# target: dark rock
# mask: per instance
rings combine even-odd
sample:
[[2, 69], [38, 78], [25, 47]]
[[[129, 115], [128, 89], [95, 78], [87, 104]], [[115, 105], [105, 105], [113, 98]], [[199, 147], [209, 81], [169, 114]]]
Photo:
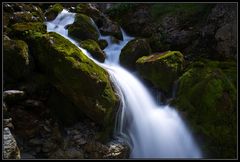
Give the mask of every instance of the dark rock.
[[58, 4], [55, 4], [48, 9], [45, 13], [45, 15], [47, 19], [47, 21], [51, 21], [55, 19], [59, 13], [63, 10], [63, 6], [61, 4], [57, 3]]
[[24, 41], [20, 40], [7, 40], [5, 39], [3, 43], [3, 55], [4, 59], [3, 63], [4, 71], [4, 77], [5, 81], [16, 82], [16, 80], [26, 79], [31, 73], [33, 71], [34, 65], [32, 58], [29, 54], [29, 51], [28, 46]]
[[121, 65], [122, 65], [127, 68], [131, 69], [135, 69], [135, 65], [138, 58], [149, 55], [151, 53], [151, 49], [148, 43], [145, 39], [136, 39], [129, 41], [124, 47], [121, 51], [120, 56], [120, 61]]
[[3, 92], [3, 100], [8, 103], [14, 103], [18, 101], [22, 100], [26, 98], [25, 92], [24, 91], [14, 90], [7, 90]]
[[75, 18], [75, 20], [73, 24], [68, 27], [68, 32], [69, 36], [73, 37], [79, 40], [83, 40], [90, 39], [97, 41], [99, 37], [99, 34], [90, 17], [87, 16], [83, 14], [77, 14]]
[[9, 129], [9, 128], [5, 127], [7, 128], [4, 128], [3, 135], [3, 158], [6, 159], [20, 159], [20, 151], [18, 147], [15, 139], [11, 133]]

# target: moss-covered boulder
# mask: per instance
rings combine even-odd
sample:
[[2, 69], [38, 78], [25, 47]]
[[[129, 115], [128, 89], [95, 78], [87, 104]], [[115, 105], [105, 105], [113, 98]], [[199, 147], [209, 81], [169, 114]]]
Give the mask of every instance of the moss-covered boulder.
[[[182, 111], [186, 118], [195, 135], [199, 141], [201, 147], [203, 152], [204, 156], [208, 158], [236, 158], [237, 139], [237, 93], [236, 88], [227, 73], [223, 72], [221, 62], [206, 61], [202, 62], [203, 61], [194, 63], [179, 79], [178, 90], [177, 89], [176, 99], [172, 102], [178, 109]], [[236, 71], [231, 74], [237, 76], [237, 71], [235, 70]], [[237, 69], [237, 66], [234, 67]]]
[[45, 24], [41, 22], [29, 22], [27, 23], [17, 23], [11, 26], [11, 32], [9, 34], [10, 37], [15, 38], [21, 39], [23, 40], [27, 40], [28, 36], [35, 32], [45, 33], [47, 32], [47, 28]]
[[88, 51], [92, 56], [94, 58], [101, 62], [104, 62], [105, 61], [105, 57], [106, 57], [104, 52], [101, 49], [96, 41], [88, 39], [89, 40], [82, 41], [80, 42], [80, 46]]
[[[32, 36], [31, 47], [31, 52], [36, 60], [38, 65], [42, 72], [58, 90], [84, 114], [100, 125], [104, 127], [104, 132], [108, 134], [112, 130], [115, 116], [116, 108], [118, 102], [118, 98], [115, 93], [112, 86], [107, 72], [96, 64], [81, 52], [82, 51], [69, 41], [63, 37], [56, 33], [52, 32], [46, 34], [36, 33]], [[68, 109], [67, 107], [63, 107], [64, 109]]]
[[154, 86], [155, 87], [159, 89], [163, 92], [166, 94], [164, 95], [170, 96], [172, 93], [172, 89], [174, 82], [180, 74], [183, 68], [184, 61], [182, 53], [178, 51], [169, 51], [162, 53], [148, 56], [144, 56], [138, 59], [136, 63], [137, 69], [140, 73], [141, 77], [151, 82]]
[[132, 40], [127, 43], [121, 51], [120, 56], [120, 64], [129, 69], [135, 69], [136, 62], [138, 58], [149, 55], [151, 53], [151, 49], [148, 43], [145, 39], [137, 39], [139, 38]]
[[29, 11], [25, 11], [27, 12], [14, 12], [12, 16], [10, 18], [10, 24], [20, 23], [33, 22], [42, 22], [44, 21], [43, 17], [38, 16], [40, 15], [35, 15]]
[[52, 6], [46, 11], [45, 15], [47, 19], [47, 21], [51, 21], [55, 19], [59, 13], [63, 10], [63, 6], [61, 4], [57, 3], [58, 4], [55, 4]]
[[68, 31], [69, 36], [70, 36], [76, 39], [81, 40], [91, 39], [97, 41], [99, 37], [99, 34], [90, 17], [87, 16], [83, 14], [77, 14], [75, 18], [75, 20], [73, 24], [69, 26]]
[[98, 43], [101, 49], [103, 50], [108, 46], [108, 42], [105, 40], [102, 39], [98, 41]]
[[22, 79], [26, 79], [33, 69], [33, 61], [30, 56], [29, 53], [28, 45], [23, 41], [21, 40], [14, 40], [4, 39], [3, 42], [3, 64], [4, 80], [12, 82], [12, 81], [16, 82], [22, 80]]

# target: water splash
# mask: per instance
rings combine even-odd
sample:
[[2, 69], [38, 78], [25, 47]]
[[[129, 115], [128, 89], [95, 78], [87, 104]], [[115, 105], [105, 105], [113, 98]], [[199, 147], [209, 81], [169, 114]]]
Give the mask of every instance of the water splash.
[[57, 16], [57, 18], [51, 22], [47, 22], [47, 30], [59, 33], [81, 49], [87, 56], [100, 66], [104, 68], [108, 71], [113, 82], [121, 98], [121, 105], [118, 111], [117, 115], [115, 131], [114, 133], [117, 138], [124, 140], [130, 145], [131, 149], [130, 157], [133, 158], [201, 158], [202, 156], [200, 151], [194, 141], [192, 136], [177, 111], [167, 105], [165, 106], [159, 106], [141, 82], [133, 75], [119, 65], [119, 57], [121, 50], [133, 37], [128, 36], [121, 28], [123, 36], [123, 41], [121, 41], [117, 44], [111, 42], [111, 36], [102, 36], [101, 34], [99, 39], [103, 39], [107, 41], [108, 45], [104, 50], [107, 56], [105, 62], [101, 63], [93, 59], [87, 51], [79, 47], [77, 42], [70, 38], [67, 31], [66, 26], [73, 23], [74, 21], [75, 14], [64, 10]]

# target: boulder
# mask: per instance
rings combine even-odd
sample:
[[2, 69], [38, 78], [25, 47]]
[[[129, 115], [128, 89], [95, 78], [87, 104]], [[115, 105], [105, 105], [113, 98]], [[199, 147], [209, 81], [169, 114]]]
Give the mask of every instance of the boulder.
[[10, 131], [8, 127], [5, 127], [3, 133], [3, 158], [6, 159], [20, 159], [20, 151], [18, 147], [15, 139]]
[[4, 76], [4, 80], [8, 82], [16, 82], [17, 80], [26, 79], [31, 73], [34, 67], [34, 64], [32, 59], [30, 55], [29, 56], [29, 51], [28, 46], [24, 41], [20, 40], [6, 40], [6, 38], [3, 42], [3, 60]]
[[123, 38], [119, 25], [111, 20], [104, 14], [96, 8], [93, 4], [89, 3], [81, 3], [76, 6], [76, 11], [77, 13], [81, 13], [86, 15], [92, 18], [93, 20], [99, 28], [101, 34], [106, 35], [110, 35], [114, 37], [119, 40], [122, 40]]
[[106, 57], [105, 54], [99, 46], [97, 42], [93, 40], [87, 39], [89, 40], [85, 40], [80, 42], [80, 46], [88, 51], [92, 56], [94, 58], [101, 62], [104, 62]]
[[45, 14], [47, 21], [51, 21], [55, 19], [59, 13], [63, 10], [63, 6], [61, 4], [57, 3], [55, 4], [48, 9], [45, 13]]
[[131, 69], [135, 69], [135, 65], [138, 58], [149, 55], [151, 53], [151, 49], [148, 43], [145, 39], [137, 39], [139, 38], [132, 40], [127, 43], [121, 51], [120, 56], [120, 64], [127, 68]]
[[44, 23], [40, 22], [30, 22], [26, 23], [17, 23], [11, 26], [11, 30], [12, 30], [10, 34], [9, 32], [9, 36], [12, 38], [14, 38], [21, 39], [27, 41], [29, 35], [30, 35], [35, 32], [46, 33], [47, 31], [47, 27]]
[[76, 39], [81, 40], [91, 39], [97, 41], [99, 37], [99, 34], [97, 30], [95, 25], [93, 23], [92, 19], [89, 17], [83, 14], [77, 14], [75, 18], [75, 20], [73, 24], [68, 26], [68, 32], [69, 36], [70, 36]]
[[115, 116], [116, 108], [118, 104], [118, 98], [115, 93], [113, 89], [107, 72], [103, 69], [97, 65], [81, 52], [82, 51], [69, 41], [60, 35], [53, 32], [45, 34], [38, 34], [32, 35], [32, 41], [31, 45], [33, 50], [31, 51], [39, 66], [44, 75], [48, 78], [52, 85], [56, 87], [58, 91], [59, 91], [70, 101], [83, 113], [94, 121], [98, 124], [104, 127], [104, 131], [108, 133], [112, 130]]
[[[237, 118], [236, 114], [237, 110], [237, 93], [236, 88], [233, 83], [223, 70], [230, 69], [227, 67], [222, 66], [222, 63], [215, 61], [209, 61], [206, 60], [193, 63], [183, 75], [179, 78], [177, 91], [176, 93], [176, 97], [172, 103], [176, 107], [184, 114], [186, 119], [198, 140], [201, 144], [201, 148], [206, 158], [236, 158], [237, 136]], [[236, 64], [234, 69], [237, 69]], [[235, 70], [235, 76], [237, 74]]]
[[184, 61], [182, 53], [178, 51], [169, 51], [162, 53], [148, 56], [144, 56], [138, 59], [136, 63], [136, 65], [137, 69], [140, 74], [140, 76], [146, 80], [150, 81], [154, 86], [155, 87], [162, 91], [165, 95], [170, 96], [172, 93], [172, 89], [174, 82], [180, 74], [183, 69]]
[[101, 49], [103, 50], [108, 46], [108, 42], [105, 40], [102, 39], [98, 41], [98, 43]]

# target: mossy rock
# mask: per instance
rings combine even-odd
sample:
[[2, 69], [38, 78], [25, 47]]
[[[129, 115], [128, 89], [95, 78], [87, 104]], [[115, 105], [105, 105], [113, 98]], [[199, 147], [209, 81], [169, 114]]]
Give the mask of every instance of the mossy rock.
[[102, 127], [104, 132], [109, 135], [113, 128], [116, 109], [118, 105], [118, 98], [112, 87], [109, 77], [108, 73], [83, 54], [82, 51], [69, 41], [60, 35], [53, 32], [51, 32], [46, 34], [36, 33], [32, 37], [31, 45], [32, 47], [31, 52], [36, 60], [38, 65], [42, 72], [49, 80], [54, 87], [60, 92], [71, 102], [83, 113], [94, 121]]
[[105, 40], [102, 39], [98, 41], [98, 43], [101, 49], [103, 50], [108, 46], [108, 42]]
[[91, 39], [97, 41], [99, 37], [99, 34], [90, 17], [87, 16], [83, 14], [77, 14], [75, 18], [75, 20], [73, 24], [69, 26], [68, 31], [69, 36], [70, 36], [76, 39], [81, 40]]
[[148, 43], [145, 39], [141, 39], [137, 38], [130, 41], [125, 45], [121, 51], [120, 56], [120, 64], [125, 67], [129, 69], [135, 69], [136, 62], [138, 58], [149, 55], [151, 53], [151, 49]]
[[3, 67], [4, 75], [3, 73], [4, 79], [5, 81], [16, 82], [18, 82], [23, 79], [26, 79], [30, 74], [33, 69], [34, 66], [33, 61], [30, 55], [29, 56], [29, 51], [28, 46], [24, 41], [20, 40], [10, 40], [4, 39], [3, 44]]
[[9, 23], [11, 24], [20, 23], [35, 22], [42, 22], [45, 20], [37, 14], [35, 12], [35, 15], [29, 11], [25, 11], [27, 12], [17, 12], [13, 13], [13, 14], [10, 18], [10, 19]]
[[136, 63], [137, 69], [140, 74], [142, 78], [151, 82], [154, 86], [155, 87], [162, 91], [167, 96], [171, 96], [172, 92], [172, 89], [174, 82], [181, 73], [183, 69], [184, 61], [184, 59], [182, 53], [178, 51], [169, 51], [162, 53], [148, 56], [144, 56], [138, 59]]
[[202, 148], [203, 153], [206, 158], [236, 158], [237, 136], [236, 138], [237, 132], [237, 108], [236, 110], [237, 93], [236, 88], [230, 78], [220, 68], [221, 64], [220, 62], [212, 61], [198, 61], [200, 62], [193, 63], [191, 67], [179, 78], [179, 82], [176, 97], [177, 98], [173, 100], [172, 104], [178, 108], [178, 109], [186, 114], [186, 118], [195, 135], [199, 137], [200, 145]]
[[11, 32], [9, 33], [10, 37], [15, 38], [21, 39], [23, 40], [27, 40], [29, 35], [30, 35], [35, 32], [45, 33], [47, 32], [47, 28], [45, 24], [41, 22], [30, 22], [26, 23], [17, 23], [11, 26]]
[[47, 21], [51, 21], [55, 19], [59, 13], [63, 10], [63, 6], [61, 4], [57, 3], [58, 4], [55, 4], [50, 8], [46, 11], [45, 15], [47, 19]]
[[80, 42], [80, 46], [88, 51], [92, 56], [94, 58], [101, 62], [104, 62], [105, 61], [105, 57], [106, 57], [104, 52], [101, 49], [96, 41], [88, 39], [89, 40], [82, 41]]

